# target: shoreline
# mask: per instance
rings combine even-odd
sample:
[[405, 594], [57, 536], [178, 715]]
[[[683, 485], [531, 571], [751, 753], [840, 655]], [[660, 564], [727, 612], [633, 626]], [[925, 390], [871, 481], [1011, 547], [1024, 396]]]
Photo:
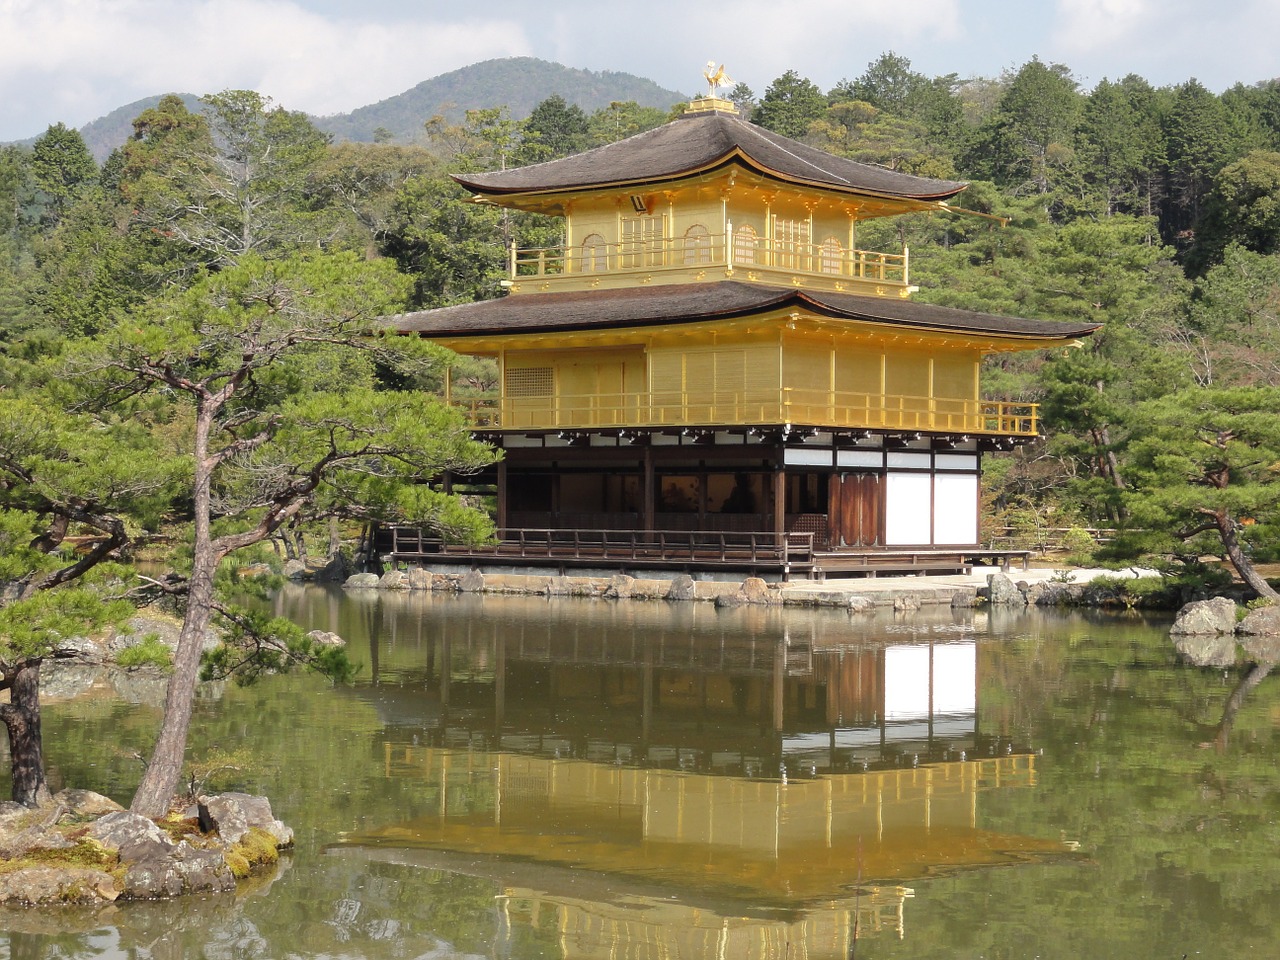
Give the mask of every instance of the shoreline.
[[913, 575], [817, 581], [770, 582], [752, 576], [740, 580], [696, 579], [684, 573], [666, 577], [638, 578], [619, 573], [591, 576], [566, 576], [473, 570], [445, 572], [419, 567], [376, 574], [356, 574], [342, 583], [343, 589], [595, 598], [599, 599], [713, 603], [719, 606], [756, 605], [789, 606], [828, 606], [867, 610], [879, 607], [901, 610], [927, 606], [975, 607], [983, 603], [1050, 606], [1064, 605], [1093, 606], [1124, 605], [1112, 592], [1088, 589], [1097, 578], [1128, 579], [1157, 575], [1154, 571], [1085, 569], [1067, 571], [1039, 568], [1007, 573], [996, 567], [975, 567], [971, 574], [931, 576]]

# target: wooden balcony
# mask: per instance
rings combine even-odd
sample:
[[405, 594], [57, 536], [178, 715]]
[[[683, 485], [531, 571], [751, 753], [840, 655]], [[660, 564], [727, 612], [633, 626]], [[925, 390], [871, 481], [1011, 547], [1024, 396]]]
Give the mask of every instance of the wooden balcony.
[[509, 267], [513, 293], [526, 285], [539, 290], [583, 287], [613, 287], [666, 280], [676, 282], [700, 279], [700, 274], [787, 286], [799, 286], [865, 295], [905, 296], [908, 286], [909, 254], [905, 247], [900, 255], [845, 248], [833, 243], [817, 244], [759, 239], [749, 242], [720, 235], [664, 238], [627, 243], [512, 249]]
[[794, 425], [827, 428], [922, 431], [955, 434], [1034, 437], [1038, 434], [1038, 404], [899, 396], [787, 388], [774, 395], [725, 391], [699, 395], [665, 392], [630, 394], [504, 398], [453, 398], [451, 403], [466, 410], [474, 426], [497, 430], [586, 430], [606, 428], [718, 427], [772, 425]]
[[809, 573], [814, 566], [814, 534], [805, 532], [789, 533], [681, 530], [660, 531], [580, 529], [510, 529], [499, 531], [499, 541], [483, 546], [449, 545], [410, 526], [389, 526], [380, 545], [397, 561], [456, 561], [547, 565], [564, 569], [617, 566], [633, 569], [682, 567], [769, 572], [782, 574]]

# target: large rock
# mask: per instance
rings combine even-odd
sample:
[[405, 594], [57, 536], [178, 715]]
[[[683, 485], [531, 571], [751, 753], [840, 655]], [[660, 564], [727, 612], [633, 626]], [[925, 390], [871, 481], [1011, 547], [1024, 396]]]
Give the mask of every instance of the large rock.
[[1028, 604], [1039, 606], [1068, 606], [1079, 605], [1083, 600], [1085, 585], [1058, 581], [1039, 581], [1030, 586], [1027, 593]]
[[696, 583], [690, 575], [679, 575], [672, 580], [666, 595], [666, 600], [677, 601], [692, 601], [696, 595]]
[[12, 859], [21, 857], [37, 847], [49, 848], [45, 840], [49, 831], [63, 813], [62, 809], [53, 805], [35, 809], [30, 809], [15, 803], [8, 802], [0, 812], [0, 859]]
[[1280, 605], [1273, 604], [1253, 610], [1236, 626], [1236, 630], [1240, 635], [1257, 636], [1280, 636]]
[[381, 589], [388, 590], [407, 590], [409, 585], [407, 575], [404, 571], [393, 569], [384, 573], [380, 579], [378, 585]]
[[459, 581], [458, 588], [461, 592], [469, 592], [476, 593], [485, 591], [485, 576], [477, 569], [471, 569], [466, 572]]
[[373, 589], [378, 587], [380, 583], [380, 579], [378, 575], [373, 573], [360, 573], [347, 578], [343, 585], [346, 589]]
[[120, 811], [102, 817], [88, 827], [88, 835], [109, 850], [118, 852], [122, 861], [145, 859], [167, 855], [176, 845], [152, 820], [129, 811]]
[[53, 797], [55, 804], [63, 808], [70, 816], [78, 818], [99, 817], [111, 813], [121, 812], [125, 809], [117, 802], [103, 795], [88, 790], [78, 789], [64, 789]]
[[0, 902], [39, 904], [103, 903], [115, 901], [121, 893], [112, 877], [103, 871], [80, 868], [31, 867], [0, 874]]
[[424, 568], [415, 566], [408, 571], [408, 586], [411, 591], [426, 591], [432, 589], [433, 582], [432, 573]]
[[225, 843], [238, 843], [252, 827], [263, 830], [275, 839], [279, 848], [293, 845], [294, 835], [291, 829], [273, 816], [269, 800], [264, 797], [236, 792], [229, 792], [199, 797], [198, 804], [200, 821], [203, 829], [215, 828]]
[[775, 595], [770, 590], [768, 583], [761, 578], [750, 577], [743, 582], [741, 590], [744, 601], [749, 604], [769, 604], [775, 602]]
[[608, 599], [628, 599], [632, 597], [635, 583], [635, 579], [622, 573], [611, 577], [602, 597]]
[[1009, 577], [1001, 573], [988, 574], [989, 602], [993, 605], [1026, 605], [1026, 597]]
[[1229, 634], [1236, 630], [1236, 605], [1232, 600], [1222, 597], [1216, 597], [1208, 600], [1194, 601], [1183, 606], [1179, 611], [1170, 632], [1172, 636]]
[[848, 597], [846, 605], [851, 614], [860, 613], [871, 613], [874, 609], [874, 602], [868, 597], [860, 595], [853, 595]]
[[308, 632], [306, 636], [319, 646], [342, 647], [346, 645], [346, 641], [337, 633], [317, 629]]
[[297, 581], [306, 579], [308, 573], [306, 564], [302, 561], [297, 559], [291, 559], [286, 561], [282, 568], [282, 574], [287, 580]]
[[199, 893], [231, 891], [235, 889], [235, 879], [220, 850], [195, 848], [184, 842], [165, 850], [155, 847], [150, 847], [130, 857], [125, 876], [123, 894], [130, 899], [151, 899]]

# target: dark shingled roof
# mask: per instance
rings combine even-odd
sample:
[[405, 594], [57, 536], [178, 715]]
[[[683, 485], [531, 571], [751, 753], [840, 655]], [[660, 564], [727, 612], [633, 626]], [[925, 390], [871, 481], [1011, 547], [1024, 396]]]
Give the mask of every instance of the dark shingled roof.
[[454, 176], [459, 183], [476, 193], [494, 196], [564, 190], [612, 184], [654, 184], [718, 166], [738, 155], [746, 166], [764, 174], [847, 193], [861, 193], [929, 201], [947, 200], [966, 188], [966, 183], [918, 177], [838, 157], [776, 134], [725, 113], [709, 112], [687, 115], [655, 129], [569, 157], [510, 170]]
[[1071, 340], [1094, 332], [1101, 324], [1063, 323], [983, 314], [903, 300], [761, 286], [735, 281], [723, 281], [638, 288], [527, 294], [387, 317], [385, 322], [397, 332], [445, 338], [618, 328], [736, 318], [774, 310], [794, 308], [834, 318], [884, 323], [897, 326], [1018, 338]]

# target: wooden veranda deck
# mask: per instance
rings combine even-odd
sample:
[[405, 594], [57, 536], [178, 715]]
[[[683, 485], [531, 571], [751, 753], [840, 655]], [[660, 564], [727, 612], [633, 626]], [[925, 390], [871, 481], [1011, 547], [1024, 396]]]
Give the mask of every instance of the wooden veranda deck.
[[1015, 558], [1026, 568], [1031, 551], [972, 548], [873, 548], [818, 551], [813, 532], [662, 531], [559, 529], [504, 529], [498, 542], [475, 546], [448, 544], [411, 527], [393, 526], [380, 531], [377, 553], [393, 562], [467, 564], [478, 566], [522, 566], [557, 569], [563, 575], [573, 570], [613, 568], [621, 572], [672, 570], [687, 572], [733, 571], [790, 578], [824, 579], [828, 577], [932, 573], [968, 573], [976, 561], [996, 561], [1006, 570]]

